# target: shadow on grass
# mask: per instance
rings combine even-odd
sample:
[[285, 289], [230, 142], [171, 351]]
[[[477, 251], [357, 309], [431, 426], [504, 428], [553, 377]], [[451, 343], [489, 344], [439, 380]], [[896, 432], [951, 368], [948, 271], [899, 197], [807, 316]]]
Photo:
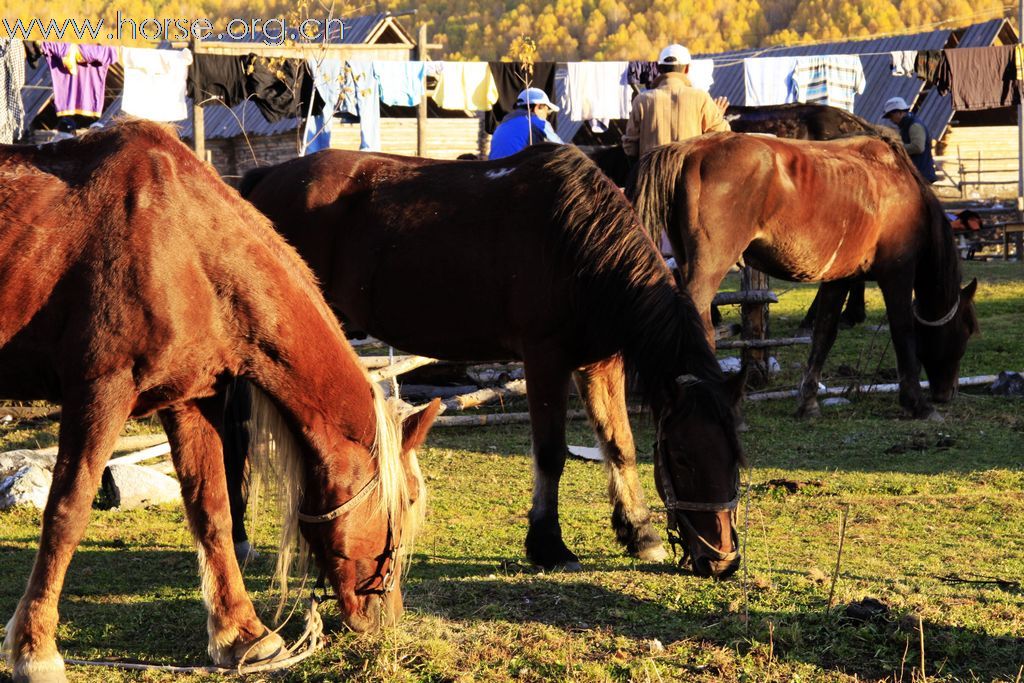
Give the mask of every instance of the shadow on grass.
[[[743, 652], [770, 641], [776, 658], [872, 679], [898, 674], [904, 661], [908, 677], [919, 657], [917, 619], [884, 619], [874, 622], [846, 620], [841, 610], [813, 612], [762, 611], [730, 612], [723, 604], [706, 610], [690, 607], [671, 608], [652, 600], [644, 600], [589, 583], [538, 574], [513, 583], [495, 579], [453, 580], [450, 573], [446, 580], [426, 581], [408, 592], [407, 606], [412, 610], [452, 620], [471, 622], [520, 623], [533, 622], [576, 632], [599, 628], [623, 637], [660, 640], [665, 645], [683, 640], [705, 642]], [[992, 636], [981, 631], [924, 621], [927, 674], [939, 673], [960, 678], [1014, 680], [1024, 659], [1024, 639]]]

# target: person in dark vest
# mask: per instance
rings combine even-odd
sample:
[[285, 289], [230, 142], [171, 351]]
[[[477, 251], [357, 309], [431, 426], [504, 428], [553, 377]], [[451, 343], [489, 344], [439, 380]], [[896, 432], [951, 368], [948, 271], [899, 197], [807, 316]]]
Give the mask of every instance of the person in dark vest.
[[544, 91], [538, 88], [527, 88], [519, 94], [513, 111], [506, 115], [495, 130], [492, 138], [489, 159], [497, 159], [512, 155], [531, 145], [547, 141], [559, 144], [563, 143], [547, 118], [550, 112], [556, 112], [560, 109], [550, 101]]
[[884, 106], [883, 117], [889, 120], [898, 127], [904, 146], [914, 165], [925, 179], [930, 183], [934, 183], [937, 179], [932, 152], [932, 137], [924, 124], [913, 114], [909, 110], [909, 106], [902, 97], [893, 97], [886, 101]]

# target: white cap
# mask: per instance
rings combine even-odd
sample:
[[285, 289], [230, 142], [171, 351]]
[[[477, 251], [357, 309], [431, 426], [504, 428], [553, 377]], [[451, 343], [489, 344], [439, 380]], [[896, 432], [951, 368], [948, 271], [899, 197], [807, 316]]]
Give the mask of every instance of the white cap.
[[527, 88], [518, 95], [516, 102], [517, 105], [546, 105], [550, 109], [555, 112], [559, 111], [559, 107], [552, 103], [545, 92], [539, 88]]
[[909, 111], [910, 107], [903, 98], [897, 96], [889, 99], [885, 102], [883, 110], [883, 117], [885, 117], [892, 112], [897, 111]]
[[659, 55], [658, 64], [672, 64], [689, 65], [691, 62], [691, 56], [689, 50], [683, 46], [678, 44], [673, 44], [664, 48]]

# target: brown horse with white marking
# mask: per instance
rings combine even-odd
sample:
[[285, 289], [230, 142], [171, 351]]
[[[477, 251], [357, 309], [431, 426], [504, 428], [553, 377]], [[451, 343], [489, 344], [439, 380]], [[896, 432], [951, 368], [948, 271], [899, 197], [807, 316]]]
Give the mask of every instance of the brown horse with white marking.
[[960, 290], [960, 263], [949, 223], [936, 196], [916, 172], [901, 145], [869, 135], [827, 142], [796, 141], [720, 132], [654, 150], [641, 160], [628, 191], [647, 229], [656, 237], [667, 230], [689, 292], [704, 316], [710, 342], [714, 342], [708, 307], [727, 270], [740, 259], [772, 276], [795, 281], [823, 282], [807, 373], [801, 385], [800, 415], [817, 414], [817, 383], [824, 360], [837, 334], [839, 308], [852, 281], [863, 278], [877, 280], [884, 296], [900, 377], [900, 404], [916, 418], [938, 415], [921, 392], [919, 374], [922, 363], [928, 374], [933, 400], [946, 403], [955, 395], [960, 360], [977, 325], [973, 303], [976, 280]]
[[[346, 341], [306, 265], [262, 217], [161, 125], [131, 121], [82, 138], [38, 147], [0, 146], [0, 395], [14, 399], [44, 399], [62, 404], [59, 448], [35, 563], [24, 594], [7, 626], [4, 646], [16, 681], [64, 681], [64, 664], [55, 644], [59, 596], [74, 549], [82, 537], [106, 461], [126, 419], [157, 412], [168, 435], [190, 526], [198, 544], [204, 598], [208, 611], [209, 654], [218, 666], [233, 667], [248, 653], [251, 661], [276, 657], [283, 641], [263, 625], [246, 593], [233, 549], [220, 434], [225, 389], [232, 376], [248, 377], [261, 391], [258, 411], [286, 427], [274, 434], [278, 455], [294, 450], [286, 533], [289, 551], [300, 530], [337, 594], [344, 623], [356, 630], [371, 629], [401, 613], [401, 592], [389, 590], [401, 569], [397, 548], [413, 534], [421, 511], [422, 485], [412, 448], [423, 440], [437, 406], [407, 421], [404, 438]], [[339, 517], [326, 521], [317, 517], [341, 509]]]
[[497, 161], [442, 161], [332, 150], [251, 172], [244, 178], [240, 192], [268, 216], [317, 272], [329, 301], [360, 328], [404, 351], [448, 360], [524, 360], [535, 462], [534, 494], [526, 542], [527, 557], [543, 567], [579, 567], [578, 558], [563, 542], [558, 512], [558, 488], [567, 453], [565, 427], [569, 380], [574, 374], [608, 467], [613, 528], [628, 552], [646, 560], [659, 560], [666, 556], [637, 481], [635, 449], [626, 410], [622, 358], [638, 372], [658, 425], [657, 483], [700, 574], [727, 575], [740, 564], [729, 511], [736, 505], [738, 467], [742, 457], [722, 376], [691, 302], [677, 290], [668, 270], [622, 193], [594, 164], [572, 146], [543, 145]]

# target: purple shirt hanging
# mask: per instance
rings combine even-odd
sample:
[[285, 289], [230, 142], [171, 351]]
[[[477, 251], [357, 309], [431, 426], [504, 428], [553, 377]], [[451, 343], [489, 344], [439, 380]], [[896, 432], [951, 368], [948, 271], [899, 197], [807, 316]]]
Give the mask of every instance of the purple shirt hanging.
[[57, 116], [81, 115], [99, 117], [103, 111], [106, 75], [110, 65], [117, 61], [117, 51], [114, 47], [97, 45], [44, 42], [41, 47], [42, 54], [46, 56], [53, 82], [54, 100]]

